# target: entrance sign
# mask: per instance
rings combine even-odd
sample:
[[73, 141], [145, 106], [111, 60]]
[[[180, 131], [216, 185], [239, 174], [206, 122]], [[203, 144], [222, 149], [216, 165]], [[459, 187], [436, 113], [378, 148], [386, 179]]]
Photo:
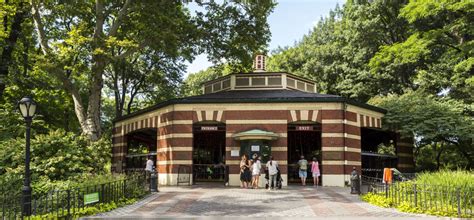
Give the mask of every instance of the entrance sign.
[[260, 151], [260, 145], [252, 145], [251, 147], [251, 151]]
[[299, 131], [311, 131], [313, 130], [313, 126], [296, 126], [296, 130]]
[[217, 131], [218, 129], [218, 127], [216, 126], [201, 126], [201, 130], [204, 131]]
[[239, 150], [231, 150], [231, 157], [238, 157], [239, 155]]
[[90, 204], [94, 203], [99, 202], [99, 193], [97, 192], [93, 193], [87, 194], [84, 195], [84, 205]]

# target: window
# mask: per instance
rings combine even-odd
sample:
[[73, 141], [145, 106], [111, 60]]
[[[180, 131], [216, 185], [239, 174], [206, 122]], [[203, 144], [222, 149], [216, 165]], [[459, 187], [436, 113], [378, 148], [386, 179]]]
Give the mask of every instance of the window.
[[210, 85], [206, 86], [205, 85], [205, 89], [204, 93], [211, 93], [212, 91], [212, 86]]
[[218, 83], [214, 83], [213, 86], [213, 91], [217, 91], [221, 90], [221, 82], [216, 82]]
[[265, 84], [265, 78], [263, 77], [252, 77], [252, 85], [255, 86], [264, 86]]
[[288, 78], [287, 81], [287, 86], [290, 87], [295, 88], [295, 80], [293, 79]]
[[230, 80], [228, 79], [224, 81], [223, 82], [223, 89], [230, 88]]
[[245, 77], [237, 77], [236, 80], [236, 86], [249, 86], [249, 78]]
[[250, 159], [254, 159], [251, 157], [255, 154], [262, 157], [262, 159], [261, 163], [263, 164], [267, 162], [271, 153], [271, 146], [269, 142], [270, 141], [262, 140], [243, 140], [242, 142], [241, 140], [241, 145], [240, 154], [241, 156], [245, 154]]
[[268, 77], [268, 85], [272, 86], [275, 85], [281, 85], [281, 77]]
[[297, 81], [297, 89], [301, 90], [305, 90], [305, 83], [301, 82], [302, 81]]

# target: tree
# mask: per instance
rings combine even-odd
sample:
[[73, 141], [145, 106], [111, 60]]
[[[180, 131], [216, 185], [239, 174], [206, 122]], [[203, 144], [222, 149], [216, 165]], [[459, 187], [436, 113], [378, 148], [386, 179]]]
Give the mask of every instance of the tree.
[[193, 18], [181, 3], [172, 1], [136, 1], [128, 0], [124, 2], [104, 1], [98, 0], [94, 3], [90, 1], [69, 3], [50, 2], [42, 3], [32, 1], [32, 14], [43, 56], [40, 67], [58, 79], [68, 93], [72, 96], [74, 107], [82, 132], [93, 141], [98, 140], [101, 134], [100, 119], [101, 96], [105, 71], [112, 62], [122, 62], [145, 53], [160, 53], [191, 60], [195, 54], [205, 51], [216, 61], [223, 59], [234, 61], [240, 56], [245, 62], [244, 51], [252, 51], [265, 45], [268, 41], [266, 17], [275, 5], [270, 1], [265, 1], [258, 4], [245, 3], [240, 1], [219, 3], [199, 3], [207, 12], [197, 12]]
[[401, 84], [384, 75], [372, 75], [368, 64], [370, 60], [378, 51], [380, 46], [393, 44], [405, 39], [408, 26], [406, 21], [398, 16], [400, 9], [405, 5], [405, 1], [378, 1], [348, 1], [342, 8], [336, 7], [327, 17], [322, 19], [313, 29], [311, 33], [303, 37], [302, 41], [290, 48], [284, 48], [276, 51], [272, 56], [269, 62], [269, 66], [271, 70], [287, 71], [310, 78], [316, 81], [319, 92], [324, 93], [336, 94], [361, 100], [366, 101], [375, 95], [393, 92], [402, 93], [402, 89], [408, 84]]
[[119, 60], [112, 63], [105, 71], [106, 81], [106, 86], [112, 90], [115, 101], [115, 117], [120, 117], [124, 114], [130, 114], [133, 109], [133, 105], [136, 104], [136, 98], [143, 102], [147, 99], [154, 103], [176, 97], [178, 94], [178, 87], [181, 82], [181, 74], [185, 68], [184, 64], [180, 63], [179, 58], [173, 58], [157, 55], [150, 53], [141, 55], [137, 55], [128, 59]]
[[371, 69], [374, 74], [386, 74], [393, 78], [410, 77], [413, 84], [434, 94], [446, 92], [450, 97], [463, 100], [469, 103], [473, 103], [474, 91], [474, 81], [473, 68], [474, 64], [473, 51], [474, 22], [472, 18], [474, 14], [474, 2], [467, 0], [458, 1], [444, 0], [424, 0], [422, 1], [410, 1], [400, 12], [399, 16], [407, 20], [410, 25], [410, 36], [405, 40], [392, 45], [383, 46], [379, 52], [371, 59], [370, 64]]
[[[402, 136], [415, 137], [417, 147], [415, 153], [418, 154], [423, 147], [431, 147], [433, 151], [438, 151], [436, 158], [439, 162], [442, 152], [455, 150], [466, 161], [465, 168], [469, 169], [474, 167], [474, 148], [473, 144], [474, 136], [472, 132], [474, 129], [474, 121], [471, 116], [473, 109], [473, 105], [467, 105], [462, 102], [444, 97], [438, 97], [419, 90], [415, 92], [409, 91], [402, 95], [391, 95], [384, 97], [375, 97], [368, 102], [388, 110], [387, 114], [383, 117], [383, 124], [386, 129], [399, 131]], [[454, 163], [462, 166], [462, 159]]]
[[203, 94], [202, 84], [208, 81], [216, 79], [234, 72], [233, 67], [226, 64], [218, 65], [200, 71], [196, 73], [189, 74], [185, 80], [181, 88], [181, 92], [182, 96], [192, 96], [199, 95]]
[[7, 78], [9, 71], [9, 69], [13, 59], [13, 53], [17, 44], [17, 42], [21, 35], [24, 28], [22, 26], [26, 19], [29, 15], [29, 4], [23, 1], [15, 1], [10, 3], [9, 0], [5, 0], [4, 2], [0, 2], [0, 17], [3, 17], [3, 28], [0, 28], [0, 95], [0, 99], [2, 98], [6, 85]]

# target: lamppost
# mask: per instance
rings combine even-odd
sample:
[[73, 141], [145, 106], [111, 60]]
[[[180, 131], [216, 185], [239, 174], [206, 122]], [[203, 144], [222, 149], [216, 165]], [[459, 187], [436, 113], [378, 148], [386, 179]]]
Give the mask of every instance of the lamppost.
[[23, 203], [23, 207], [22, 211], [24, 216], [31, 216], [31, 192], [32, 192], [30, 184], [30, 131], [32, 119], [35, 114], [36, 110], [36, 104], [33, 99], [27, 96], [21, 99], [18, 103], [18, 107], [21, 113], [25, 120], [26, 124], [26, 138], [25, 161], [25, 174], [24, 185], [22, 189], [23, 197], [22, 201]]

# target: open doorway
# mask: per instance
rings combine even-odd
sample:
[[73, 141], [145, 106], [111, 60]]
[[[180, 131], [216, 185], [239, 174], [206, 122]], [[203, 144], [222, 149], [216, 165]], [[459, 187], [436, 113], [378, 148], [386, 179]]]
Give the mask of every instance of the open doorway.
[[[300, 183], [300, 179], [298, 175], [299, 168], [297, 164], [298, 160], [300, 160], [302, 154], [308, 162], [311, 162], [314, 156], [321, 163], [321, 124], [317, 123], [294, 123], [288, 125], [288, 135], [287, 139], [288, 151], [288, 183]], [[312, 175], [310, 167], [308, 167], [308, 179], [312, 179]], [[321, 175], [319, 183], [321, 184], [322, 180]], [[320, 167], [321, 170], [321, 164]]]
[[155, 165], [157, 160], [156, 156], [157, 142], [157, 128], [151, 128], [149, 129], [143, 129], [132, 132], [127, 135], [127, 146], [126, 165], [125, 172], [136, 171], [141, 171], [145, 169], [147, 159], [151, 156]]
[[396, 137], [395, 133], [387, 131], [381, 129], [371, 128], [361, 128], [361, 166], [362, 175], [370, 177], [382, 178], [383, 172], [383, 168], [396, 168], [397, 164], [397, 160], [395, 144]]
[[193, 125], [193, 183], [196, 184], [205, 182], [208, 183], [225, 183], [227, 174], [225, 163], [225, 144], [226, 140], [225, 133], [225, 123], [209, 122], [207, 123], [201, 123]]

